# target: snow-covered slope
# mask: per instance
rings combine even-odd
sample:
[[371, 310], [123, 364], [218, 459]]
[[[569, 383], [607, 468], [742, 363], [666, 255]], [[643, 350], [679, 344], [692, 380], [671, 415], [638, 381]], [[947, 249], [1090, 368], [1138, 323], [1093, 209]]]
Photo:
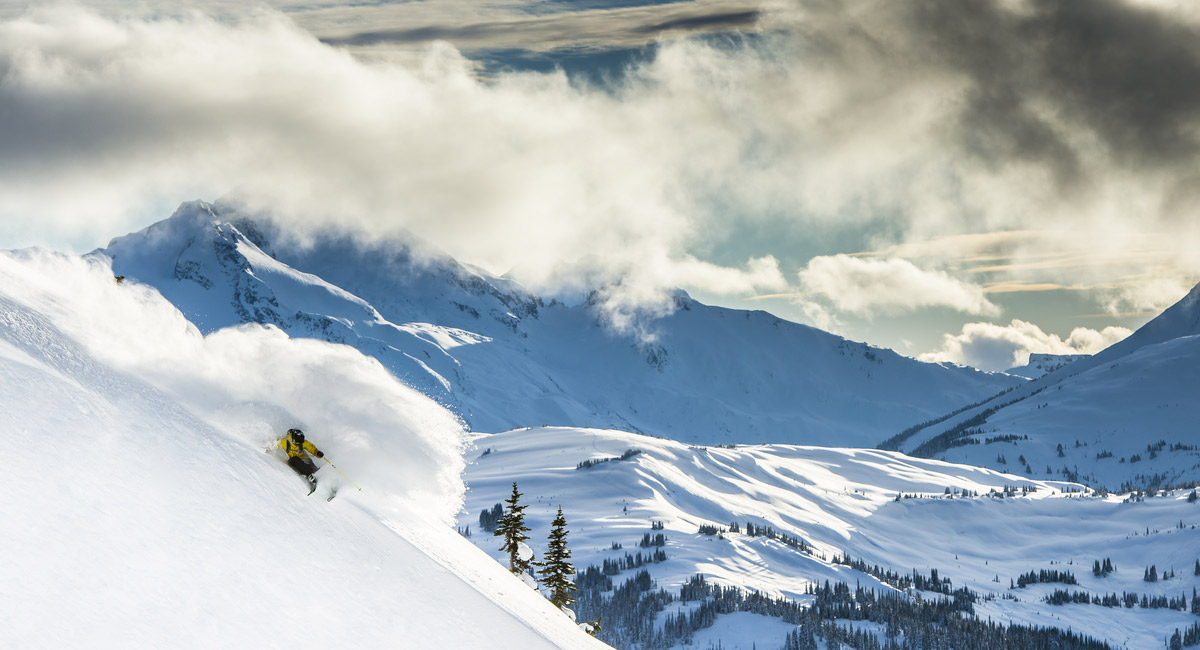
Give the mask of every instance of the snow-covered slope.
[[1200, 428], [1197, 424], [1196, 400], [1200, 390], [1200, 336], [1187, 336], [1140, 348], [1105, 365], [1087, 370], [993, 414], [974, 438], [982, 441], [1004, 437], [1009, 441], [950, 448], [938, 456], [948, 460], [995, 467], [1006, 465], [1014, 471], [1042, 477], [1071, 477], [1115, 490], [1126, 484], [1133, 486], [1190, 484], [1200, 482]]
[[[1200, 576], [1192, 575], [1193, 563], [1200, 558], [1200, 504], [1186, 502], [1187, 491], [1134, 503], [1076, 492], [1081, 486], [996, 473], [987, 469], [907, 457], [894, 452], [778, 445], [702, 447], [615, 431], [543, 428], [480, 436], [466, 474], [469, 487], [466, 513], [460, 515], [460, 526], [473, 526], [472, 541], [500, 559], [498, 539], [479, 529], [478, 514], [508, 497], [512, 480], [518, 482], [537, 553], [543, 553], [550, 521], [560, 505], [568, 521], [569, 543], [577, 569], [658, 549], [638, 546], [644, 535], [664, 534], [666, 560], [644, 565], [660, 586], [673, 595], [698, 572], [716, 583], [808, 603], [807, 587], [829, 580], [890, 592], [877, 578], [829, 560], [842, 554], [903, 575], [937, 573], [979, 594], [974, 615], [1000, 623], [1066, 629], [1105, 640], [1114, 647], [1155, 648], [1172, 632], [1197, 622], [1196, 616], [1180, 610], [1046, 604], [1041, 599], [1058, 588], [1098, 595], [1127, 593], [1176, 598], [1200, 586]], [[791, 627], [774, 618], [744, 612], [718, 618], [715, 625], [695, 634], [692, 647], [779, 648]], [[1014, 589], [1009, 585], [1023, 574], [1044, 569], [1070, 572], [1079, 584], [1036, 584]], [[781, 541], [747, 534], [746, 522], [806, 541], [814, 551], [805, 553]], [[672, 602], [655, 619], [660, 631], [668, 613], [695, 611], [700, 602]], [[1117, 570], [1105, 577], [1091, 575], [1093, 562], [1108, 558]], [[1147, 584], [1143, 571], [1152, 564], [1173, 578]], [[616, 587], [636, 575], [638, 568], [610, 576]], [[699, 534], [701, 524], [725, 529], [721, 536]], [[1011, 486], [1018, 489], [1016, 497], [986, 496]], [[580, 462], [613, 459], [577, 470]], [[630, 448], [641, 452], [618, 460]], [[925, 591], [925, 600], [942, 597]], [[728, 532], [734, 521], [742, 530]], [[1023, 486], [1038, 490], [1022, 495]], [[962, 497], [964, 490], [981, 496]]]
[[[392, 378], [378, 363], [342, 346], [289, 338], [277, 329], [255, 325], [203, 337], [171, 305], [145, 286], [114, 282], [111, 269], [97, 261], [29, 251], [0, 254], [0, 411], [5, 431], [0, 577], [0, 648], [277, 648], [308, 647], [399, 648], [603, 648], [445, 525], [462, 502], [460, 428], [454, 416]], [[304, 483], [266, 448], [286, 426], [300, 425], [364, 491], [343, 484], [336, 500], [306, 497]], [[320, 471], [322, 493], [343, 482], [328, 466]]]
[[103, 252], [112, 258], [115, 272], [155, 286], [205, 332], [248, 322], [271, 323], [296, 336], [344, 342], [378, 359], [398, 377], [456, 412], [473, 430], [496, 431], [518, 426], [549, 424], [610, 427], [706, 443], [777, 441], [872, 446], [897, 430], [1022, 383], [1018, 378], [920, 362], [757, 312], [710, 308], [679, 293], [674, 313], [653, 323], [654, 341], [614, 333], [594, 304], [547, 303], [508, 281], [463, 266], [439, 253], [397, 241], [361, 242], [339, 235], [318, 235], [299, 241], [266, 222], [252, 222], [227, 207], [197, 202], [185, 204], [169, 219], [112, 242]]
[[1069, 364], [1089, 356], [1084, 354], [1057, 354], [1035, 353], [1030, 355], [1028, 364], [1008, 369], [1005, 373], [1031, 379], [1035, 379], [1060, 369]]
[[930, 456], [1045, 476], [1067, 477], [1116, 490], [1125, 484], [1139, 487], [1184, 484], [1200, 479], [1200, 428], [1195, 426], [1195, 401], [1200, 379], [1200, 284], [1183, 299], [1125, 339], [1096, 354], [1082, 358], [972, 408], [908, 430], [882, 446]]

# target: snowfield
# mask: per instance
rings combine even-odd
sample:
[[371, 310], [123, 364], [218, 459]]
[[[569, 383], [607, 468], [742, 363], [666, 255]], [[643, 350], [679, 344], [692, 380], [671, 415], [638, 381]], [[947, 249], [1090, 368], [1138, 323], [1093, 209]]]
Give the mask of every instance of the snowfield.
[[[378, 363], [342, 346], [290, 338], [276, 329], [254, 325], [204, 337], [152, 289], [116, 282], [106, 264], [28, 250], [0, 256], [0, 412], [4, 413], [6, 489], [0, 570], [0, 646], [7, 648], [267, 648], [316, 647], [392, 648], [604, 648], [447, 526], [462, 501], [461, 424], [441, 407], [394, 380]], [[335, 501], [306, 496], [304, 482], [265, 448], [287, 427], [299, 425], [364, 491], [344, 485]], [[328, 466], [319, 472], [325, 491], [341, 481]]]

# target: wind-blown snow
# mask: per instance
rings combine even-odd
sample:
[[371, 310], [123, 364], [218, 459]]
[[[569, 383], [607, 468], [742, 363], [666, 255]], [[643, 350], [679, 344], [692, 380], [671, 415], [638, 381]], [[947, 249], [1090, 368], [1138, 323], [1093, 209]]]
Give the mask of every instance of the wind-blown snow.
[[[7, 648], [238, 648], [307, 647], [600, 648], [563, 615], [444, 525], [461, 501], [461, 426], [448, 412], [393, 379], [378, 363], [342, 346], [289, 338], [275, 328], [252, 326], [204, 337], [154, 290], [128, 282], [117, 285], [108, 266], [93, 260], [28, 251], [0, 255], [0, 407], [6, 431], [0, 602], [0, 646]], [[264, 447], [293, 425], [299, 425], [364, 491], [343, 484], [335, 501], [306, 496], [305, 483]], [[324, 491], [342, 480], [327, 466], [318, 472]]]
[[39, 308], [101, 363], [151, 381], [200, 416], [258, 449], [268, 449], [291, 426], [307, 430], [311, 439], [356, 478], [374, 485], [376, 494], [403, 495], [437, 519], [449, 520], [461, 502], [461, 425], [455, 418], [424, 396], [394, 381], [379, 363], [348, 348], [308, 339], [292, 339], [275, 327], [254, 325], [222, 330], [205, 337], [153, 289], [130, 281], [118, 286], [102, 262], [29, 251], [6, 259], [10, 294]]

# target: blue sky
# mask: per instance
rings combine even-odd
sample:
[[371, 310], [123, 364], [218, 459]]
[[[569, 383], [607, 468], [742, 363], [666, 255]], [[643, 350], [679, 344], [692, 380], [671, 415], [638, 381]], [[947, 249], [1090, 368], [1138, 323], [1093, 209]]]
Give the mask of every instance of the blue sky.
[[914, 356], [1000, 369], [1033, 352], [1093, 352], [1137, 327], [1200, 281], [1197, 156], [1200, 151], [1200, 9], [1167, 0], [888, 2], [884, 1], [490, 2], [265, 3], [248, 10], [234, 2], [142, 4], [133, 12], [117, 1], [36, 7], [0, 2], [0, 248], [35, 245], [84, 251], [166, 216], [181, 201], [237, 193], [302, 228], [335, 225], [376, 237], [410, 231], [464, 260], [516, 277], [539, 292], [568, 294], [590, 284], [619, 282], [612, 307], [651, 323], [676, 285], [707, 302], [767, 311]]

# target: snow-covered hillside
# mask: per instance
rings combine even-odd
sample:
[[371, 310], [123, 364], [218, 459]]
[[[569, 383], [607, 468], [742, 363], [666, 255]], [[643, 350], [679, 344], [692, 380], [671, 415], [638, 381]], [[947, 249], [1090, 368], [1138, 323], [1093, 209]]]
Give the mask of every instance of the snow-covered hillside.
[[[467, 472], [467, 512], [460, 516], [460, 526], [472, 526], [474, 542], [500, 559], [499, 540], [479, 528], [478, 515], [508, 496], [512, 480], [519, 484], [538, 553], [544, 552], [550, 520], [560, 505], [568, 521], [570, 546], [577, 569], [662, 550], [666, 558], [609, 576], [617, 587], [644, 568], [671, 595], [698, 572], [714, 583], [805, 603], [814, 601], [807, 588], [829, 581], [893, 592], [871, 575], [830, 560], [845, 555], [905, 576], [932, 571], [979, 595], [972, 609], [979, 619], [1031, 627], [1054, 627], [1102, 639], [1114, 647], [1155, 648], [1175, 629], [1185, 629], [1199, 620], [1192, 613], [1165, 608], [1111, 607], [1089, 604], [1050, 605], [1041, 600], [1059, 588], [1098, 596], [1129, 593], [1150, 598], [1186, 595], [1187, 607], [1200, 581], [1192, 566], [1200, 557], [1200, 503], [1188, 503], [1186, 490], [1134, 503], [1084, 493], [1078, 484], [1020, 478], [980, 468], [909, 457], [886, 451], [785, 446], [699, 447], [622, 432], [580, 429], [542, 428], [479, 436]], [[695, 632], [692, 647], [721, 647], [728, 650], [781, 647], [791, 627], [772, 617], [744, 612], [717, 617], [715, 625]], [[1070, 573], [1078, 584], [1049, 583], [1009, 588], [1021, 575], [1042, 570]], [[660, 631], [669, 614], [696, 610], [699, 601], [672, 601], [654, 618]], [[1116, 570], [1104, 577], [1092, 575], [1093, 561], [1108, 559]], [[1144, 572], [1151, 565], [1172, 578], [1145, 583]], [[777, 532], [776, 539], [748, 534], [747, 523]], [[646, 534], [665, 536], [665, 546], [639, 546]], [[787, 542], [784, 535], [812, 546], [808, 553]], [[706, 524], [724, 531], [719, 536], [699, 533]], [[1017, 496], [988, 496], [1015, 487]], [[923, 592], [925, 600], [942, 598], [938, 593]], [[581, 469], [584, 461], [603, 461]]]
[[1068, 478], [1115, 490], [1122, 486], [1151, 487], [1200, 482], [1200, 427], [1196, 426], [1195, 402], [1200, 379], [1200, 284], [1187, 296], [1124, 340], [1096, 354], [1078, 360], [974, 407], [906, 431], [886, 443], [883, 447], [1042, 477]]
[[[68, 648], [603, 648], [447, 526], [462, 500], [461, 426], [451, 414], [394, 379], [378, 363], [344, 346], [291, 338], [277, 329], [254, 325], [203, 336], [172, 306], [147, 286], [115, 282], [111, 269], [98, 261], [29, 251], [0, 254], [0, 411], [5, 433], [0, 576], [0, 647], [17, 649]], [[345, 483], [334, 501], [306, 496], [305, 483], [265, 448], [288, 426], [300, 426], [360, 486], [360, 493]], [[320, 471], [322, 494], [343, 481], [327, 466]]]
[[113, 242], [105, 250], [117, 273], [155, 286], [205, 332], [249, 322], [272, 323], [292, 335], [346, 343], [379, 360], [398, 377], [459, 414], [472, 430], [489, 431], [544, 424], [618, 428], [704, 443], [793, 442], [871, 446], [903, 428], [1024, 382], [1016, 377], [920, 362], [761, 313], [709, 307], [679, 293], [674, 313], [653, 323], [654, 340], [614, 333], [595, 304], [546, 302], [511, 282], [461, 265], [442, 254], [399, 241], [361, 242], [339, 234], [312, 235], [302, 241], [265, 221], [250, 221], [228, 207], [196, 202], [184, 204], [171, 218]]
[[948, 449], [938, 456], [952, 461], [991, 466], [1008, 466], [1012, 471], [1039, 477], [1071, 477], [1115, 490], [1122, 486], [1179, 485], [1200, 482], [1200, 427], [1197, 423], [1196, 399], [1200, 385], [1200, 336], [1188, 336], [1142, 347], [1105, 365], [1088, 369], [992, 415], [973, 438], [985, 442]]

